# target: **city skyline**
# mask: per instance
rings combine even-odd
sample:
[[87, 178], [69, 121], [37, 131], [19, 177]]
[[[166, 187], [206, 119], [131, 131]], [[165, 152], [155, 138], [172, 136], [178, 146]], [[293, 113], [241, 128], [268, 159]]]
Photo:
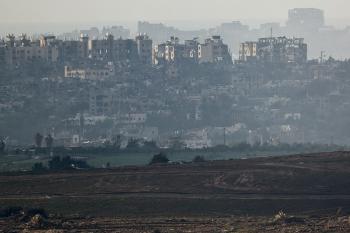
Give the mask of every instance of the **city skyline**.
[[350, 0], [54, 0], [0, 0], [0, 232], [77, 232], [154, 233], [191, 232], [195, 233], [238, 232], [278, 233], [283, 232], [350, 233], [350, 48]]

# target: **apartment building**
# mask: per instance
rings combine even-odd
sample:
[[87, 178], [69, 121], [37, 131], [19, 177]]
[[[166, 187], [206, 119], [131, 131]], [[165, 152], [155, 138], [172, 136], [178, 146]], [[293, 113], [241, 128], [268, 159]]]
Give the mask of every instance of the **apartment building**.
[[240, 61], [250, 61], [255, 60], [260, 62], [279, 63], [305, 63], [307, 60], [307, 44], [305, 43], [303, 38], [272, 37], [266, 38], [261, 38], [256, 42], [245, 42], [240, 45], [239, 58]]
[[224, 44], [222, 38], [219, 36], [213, 36], [212, 38], [206, 39], [204, 44], [200, 44], [198, 47], [198, 55], [199, 63], [232, 63], [232, 59], [230, 54], [229, 52], [228, 45]]
[[147, 65], [151, 65], [152, 63], [152, 45], [153, 43], [151, 39], [145, 34], [141, 34], [136, 37], [137, 50], [140, 62], [143, 64]]
[[30, 61], [40, 61], [51, 62], [53, 63], [58, 61], [59, 54], [57, 45], [42, 45], [37, 41], [31, 41], [23, 33], [16, 41], [16, 37], [13, 35], [7, 35], [8, 40], [2, 48], [2, 54], [5, 64], [10, 65], [20, 65]]
[[153, 61], [156, 65], [160, 64], [169, 63], [194, 62], [198, 62], [198, 47], [199, 43], [196, 38], [189, 40], [185, 40], [184, 43], [181, 43], [179, 38], [173, 36], [166, 42], [155, 46], [153, 54], [154, 56]]

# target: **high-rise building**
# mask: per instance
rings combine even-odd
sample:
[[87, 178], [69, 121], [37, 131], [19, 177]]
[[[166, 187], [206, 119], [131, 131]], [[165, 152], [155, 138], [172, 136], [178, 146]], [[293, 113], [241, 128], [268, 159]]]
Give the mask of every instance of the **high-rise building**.
[[257, 42], [249, 42], [249, 41], [240, 44], [239, 53], [239, 60], [242, 61], [248, 61], [255, 60], [257, 57]]
[[141, 34], [136, 37], [137, 49], [139, 57], [140, 62], [143, 64], [147, 65], [151, 65], [152, 63], [152, 41], [148, 36], [144, 34], [142, 36]]
[[179, 38], [173, 36], [166, 42], [155, 46], [153, 56], [154, 54], [154, 64], [172, 63], [191, 62], [198, 62], [198, 47], [199, 43], [196, 38], [191, 40], [187, 40], [181, 44]]
[[5, 50], [6, 44], [4, 40], [2, 39], [0, 39], [0, 64], [4, 64], [5, 62]]
[[[59, 51], [59, 59], [61, 62], [68, 63], [72, 63], [79, 62], [81, 61], [89, 58], [89, 50], [88, 46], [89, 42], [89, 36], [85, 34], [81, 34], [79, 40], [68, 40], [58, 41], [54, 42], [58, 45]], [[43, 38], [41, 43], [46, 43], [47, 39]]]
[[115, 40], [113, 35], [107, 34], [105, 39], [101, 40], [90, 40], [89, 43], [90, 58], [94, 60], [104, 61], [107, 62], [111, 61], [116, 63], [126, 61], [134, 61], [138, 60], [138, 50], [136, 41], [131, 39], [124, 39], [118, 38], [120, 39]]
[[41, 44], [40, 41], [31, 41], [23, 33], [17, 41], [15, 35], [7, 35], [8, 40], [2, 50], [4, 58], [4, 62], [8, 65], [20, 65], [28, 62], [39, 61], [51, 62], [53, 63], [58, 61], [59, 53], [57, 44]]
[[198, 47], [198, 55], [199, 63], [217, 63], [221, 62], [226, 63], [232, 63], [232, 59], [231, 56], [229, 52], [228, 45], [224, 44], [222, 38], [219, 36], [213, 36], [212, 38], [206, 39], [204, 44], [200, 44]]
[[266, 38], [261, 38], [256, 42], [245, 42], [240, 45], [239, 58], [240, 61], [254, 61], [276, 63], [305, 63], [307, 60], [307, 44], [305, 43], [303, 38], [297, 38], [275, 37], [270, 37]]
[[323, 11], [319, 9], [309, 8], [297, 8], [289, 10], [287, 25], [287, 28], [293, 31], [317, 31], [321, 28], [325, 26], [325, 22], [324, 13]]

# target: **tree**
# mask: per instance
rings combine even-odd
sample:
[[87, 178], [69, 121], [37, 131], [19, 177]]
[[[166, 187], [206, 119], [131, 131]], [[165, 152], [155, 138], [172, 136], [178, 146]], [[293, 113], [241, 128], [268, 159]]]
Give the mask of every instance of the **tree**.
[[68, 156], [61, 158], [58, 156], [54, 156], [49, 162], [49, 169], [52, 170], [68, 170], [75, 169], [90, 168], [90, 167], [86, 162], [86, 161], [72, 159], [70, 156]]
[[35, 136], [35, 144], [37, 148], [41, 148], [42, 146], [43, 136], [39, 133], [38, 132]]
[[51, 135], [52, 134], [49, 134], [45, 137], [46, 147], [51, 149], [52, 148], [54, 139], [53, 138]]
[[0, 154], [5, 154], [5, 149], [6, 145], [4, 141], [5, 140], [0, 140]]
[[54, 156], [48, 163], [50, 171], [51, 170], [60, 170], [61, 168], [61, 158], [58, 156]]
[[169, 160], [165, 154], [161, 153], [154, 155], [152, 159], [149, 164], [151, 165], [154, 164], [166, 164], [170, 161]]
[[35, 172], [42, 172], [47, 170], [47, 168], [42, 164], [44, 163], [35, 163], [32, 167], [32, 171]]
[[192, 161], [195, 163], [199, 163], [204, 162], [206, 161], [204, 157], [202, 156], [196, 156]]

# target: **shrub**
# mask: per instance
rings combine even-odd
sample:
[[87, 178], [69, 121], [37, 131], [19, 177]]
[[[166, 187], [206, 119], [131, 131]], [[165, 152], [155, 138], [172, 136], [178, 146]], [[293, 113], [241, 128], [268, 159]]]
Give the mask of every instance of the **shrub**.
[[75, 169], [90, 168], [90, 167], [86, 162], [86, 161], [72, 159], [70, 156], [63, 157], [62, 159], [58, 156], [54, 156], [49, 162], [49, 169], [52, 170], [66, 170]]
[[48, 217], [48, 215], [45, 209], [41, 208], [28, 208], [23, 211], [24, 213], [21, 219], [23, 221], [27, 221], [31, 219], [33, 217], [37, 215], [41, 215], [40, 216], [47, 219]]
[[202, 156], [196, 156], [192, 161], [192, 162], [197, 163], [205, 162], [206, 161], [204, 157]]
[[23, 208], [15, 206], [10, 206], [12, 207], [3, 208], [5, 209], [0, 209], [0, 218], [4, 218], [14, 216], [21, 214], [21, 213], [23, 210]]
[[35, 172], [43, 172], [47, 170], [47, 168], [42, 164], [44, 163], [39, 162], [41, 163], [35, 163], [32, 167], [32, 171]]
[[166, 164], [170, 161], [169, 160], [165, 154], [161, 153], [154, 155], [152, 159], [149, 164], [151, 165], [154, 164]]

